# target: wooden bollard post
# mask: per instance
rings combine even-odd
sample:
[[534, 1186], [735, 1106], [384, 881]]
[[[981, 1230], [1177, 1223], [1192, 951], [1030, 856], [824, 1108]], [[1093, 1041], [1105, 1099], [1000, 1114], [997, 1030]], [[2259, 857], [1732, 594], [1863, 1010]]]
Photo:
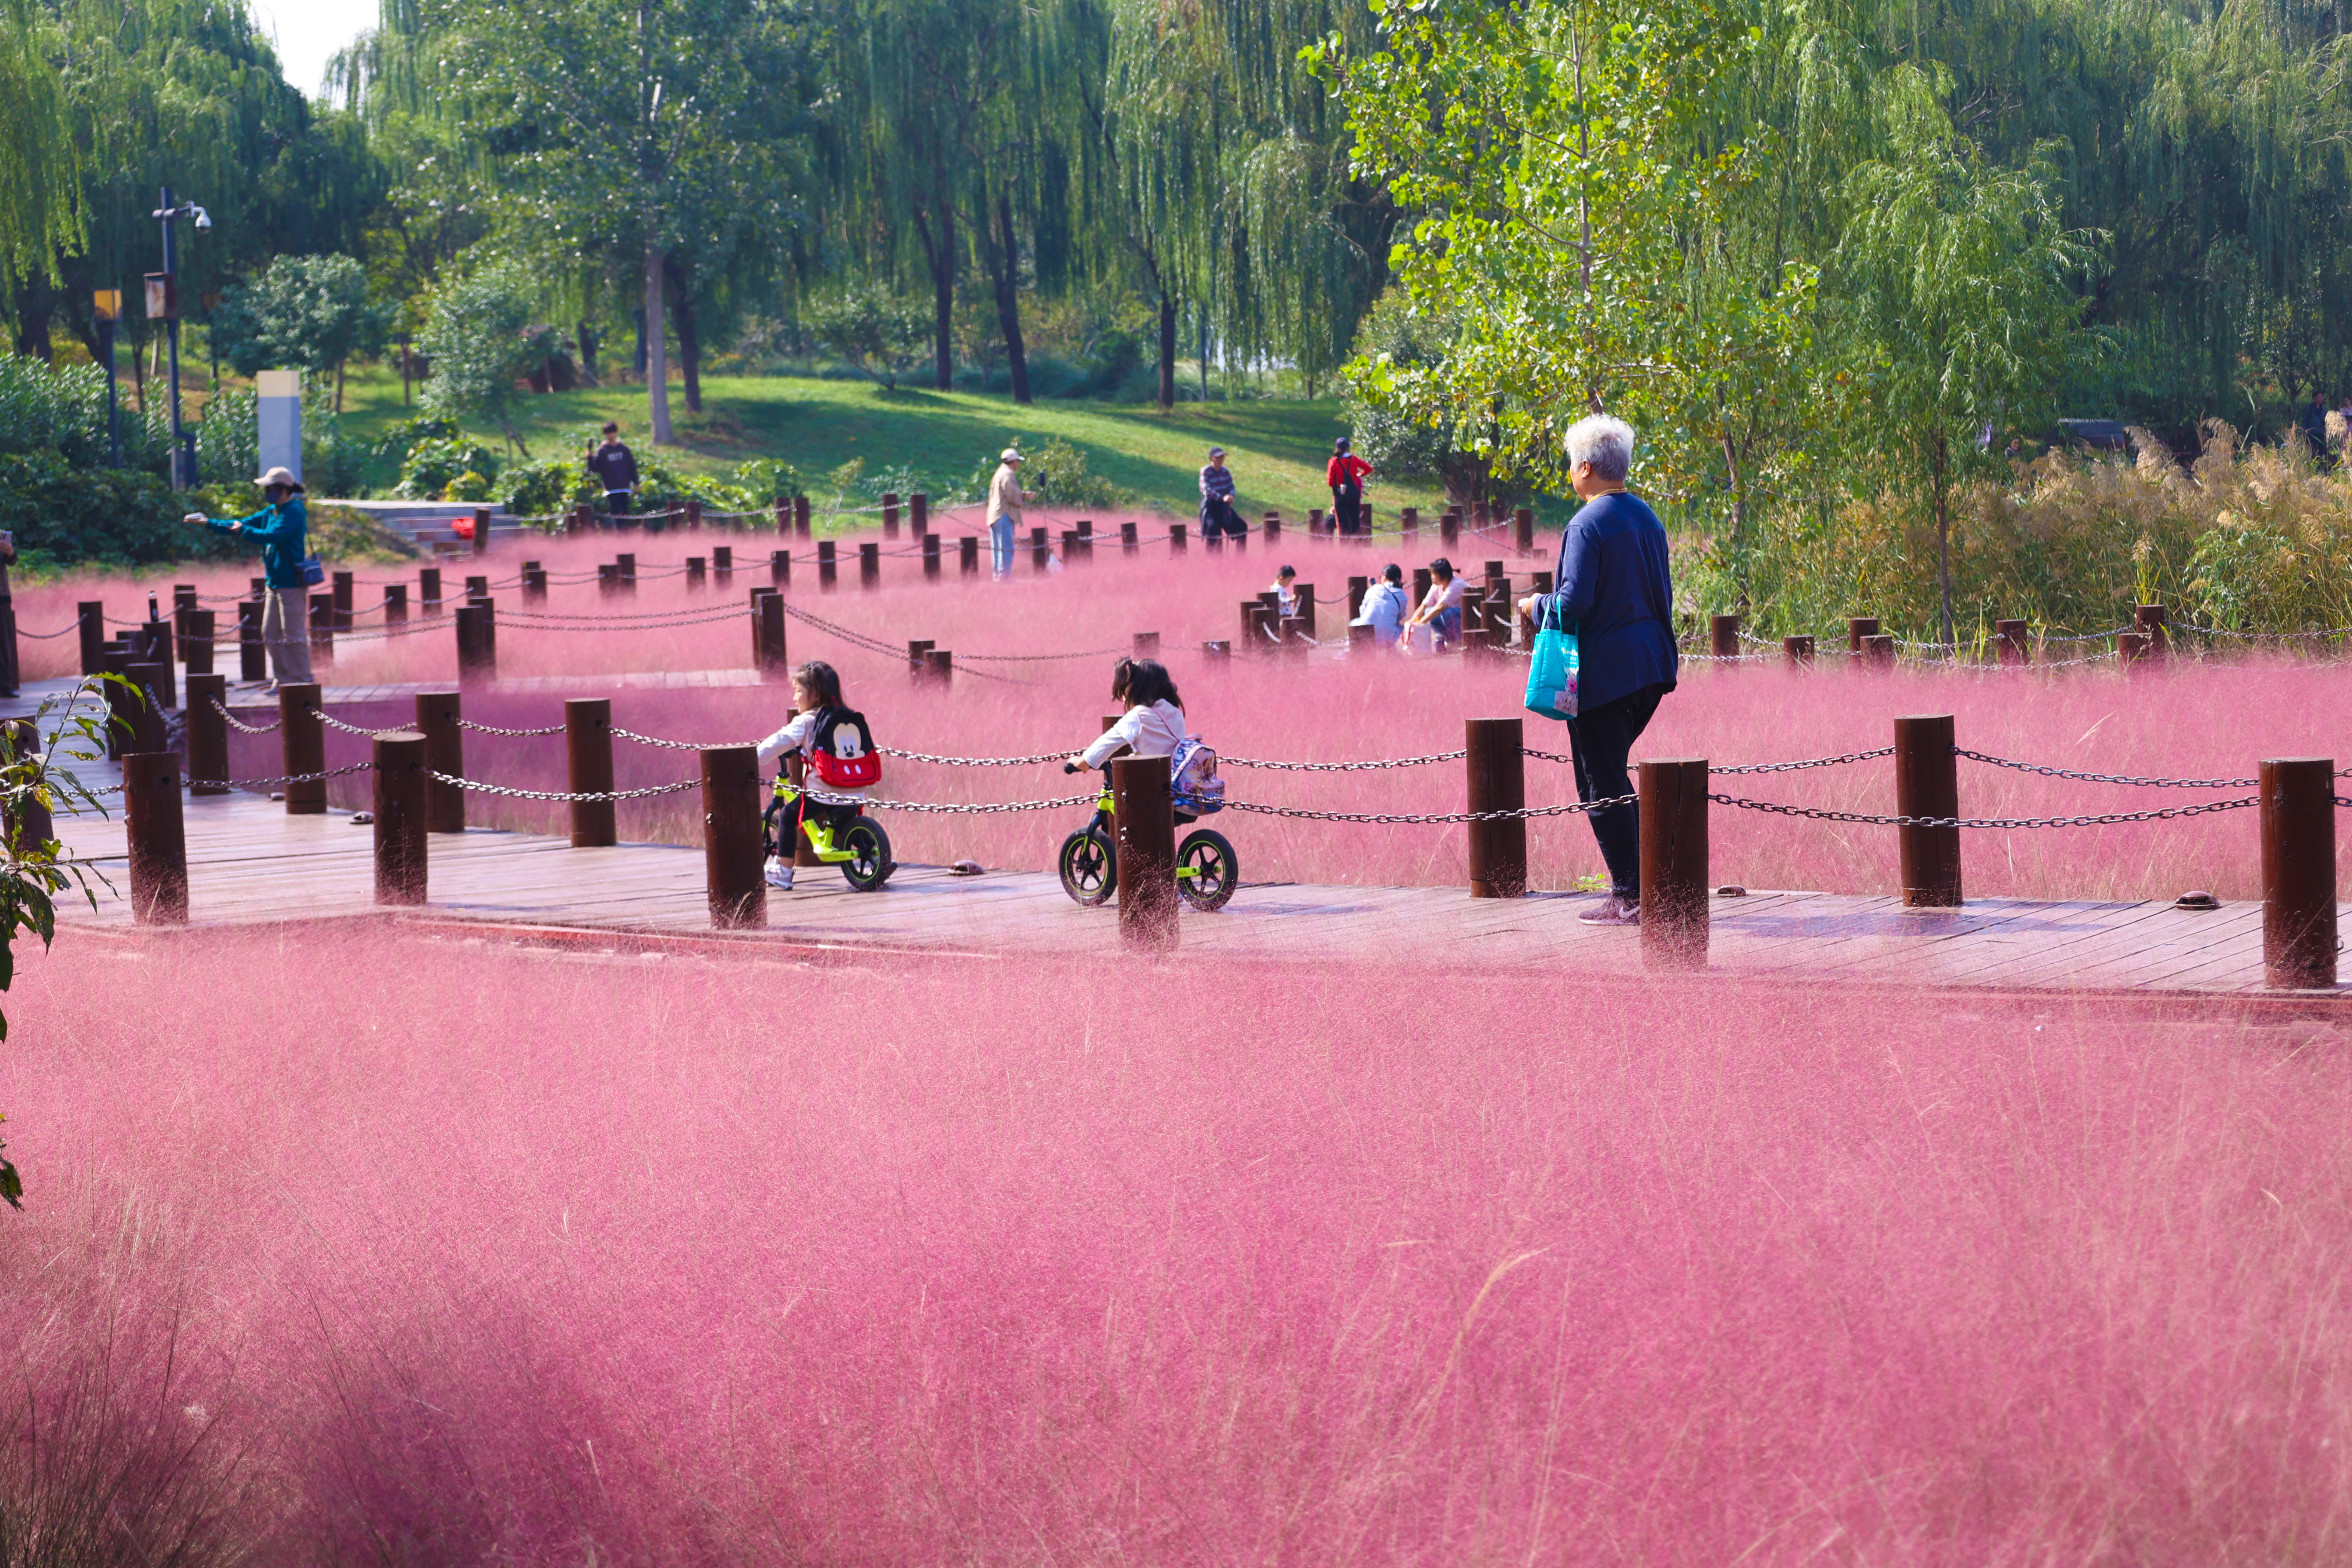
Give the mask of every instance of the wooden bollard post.
[[885, 492], [881, 499], [882, 534], [885, 540], [894, 540], [898, 537], [899, 526], [899, 495], [896, 492]]
[[1134, 557], [1139, 553], [1139, 540], [1138, 524], [1131, 521], [1121, 522], [1119, 531], [1122, 556]]
[[2147, 656], [2147, 641], [2145, 634], [2136, 631], [2126, 631], [2116, 635], [2116, 658], [2119, 666], [2127, 668], [2140, 662]]
[[1362, 601], [1368, 593], [1371, 579], [1364, 575], [1350, 575], [1347, 580], [1347, 593], [1348, 620], [1352, 623], [1361, 613]]
[[[1956, 818], [1958, 815], [1953, 715], [1896, 717], [1894, 731], [1897, 815], [1904, 817]], [[1897, 829], [1902, 900], [1906, 908], [1958, 908], [1963, 903], [1959, 828], [1906, 825]]]
[[1276, 640], [1279, 651], [1286, 658], [1299, 660], [1305, 659], [1315, 643], [1304, 621], [1297, 616], [1277, 616], [1274, 623], [1276, 628]]
[[2168, 614], [2166, 606], [2160, 604], [2136, 605], [2135, 613], [2135, 627], [2147, 640], [2143, 657], [2154, 662], [2163, 662], [2168, 655]]
[[626, 596], [635, 596], [637, 585], [636, 574], [636, 555], [633, 552], [622, 552], [615, 555], [615, 574], [620, 593]]
[[1186, 555], [1188, 549], [1188, 532], [1186, 525], [1180, 523], [1171, 523], [1169, 531], [1170, 552], [1171, 556]]
[[[20, 857], [55, 837], [50, 810], [28, 791], [18, 805], [0, 812], [0, 832], [5, 832], [7, 844]], [[20, 763], [42, 752], [45, 747], [36, 721], [28, 716], [4, 721], [11, 757]]]
[[1739, 633], [1741, 617], [1736, 614], [1710, 616], [1710, 639], [1711, 654], [1717, 658], [1737, 657], [1739, 652]]
[[1263, 538], [1269, 548], [1279, 544], [1282, 530], [1282, 522], [1279, 513], [1276, 511], [1267, 511], [1262, 520]]
[[544, 602], [548, 596], [547, 572], [542, 563], [538, 561], [527, 561], [522, 563], [520, 585], [522, 598], [527, 602]]
[[1258, 599], [1253, 598], [1240, 603], [1239, 640], [1244, 646], [1254, 650], [1263, 646], [1268, 639], [1265, 629], [1269, 608]]
[[1296, 584], [1294, 590], [1297, 618], [1303, 623], [1306, 635], [1310, 642], [1317, 640], [1319, 636], [1314, 584], [1302, 582]]
[[1811, 636], [1785, 636], [1781, 642], [1785, 662], [1790, 668], [1810, 668], [1815, 660], [1815, 639]]
[[472, 553], [478, 556], [488, 554], [491, 531], [491, 510], [486, 507], [477, 507], [474, 510], [471, 546]]
[[135, 689], [126, 711], [132, 728], [123, 743], [125, 753], [159, 752], [167, 749], [164, 698], [160, 689], [169, 668], [154, 660], [128, 663], [124, 673]]
[[381, 905], [422, 905], [427, 900], [427, 739], [414, 730], [378, 732], [373, 739], [374, 900]]
[[684, 505], [684, 525], [690, 531], [700, 531], [704, 522], [704, 504], [700, 500], [688, 498]]
[[980, 571], [979, 547], [980, 542], [978, 536], [967, 535], [960, 538], [958, 557], [960, 576], [970, 577], [978, 575]]
[[86, 677], [103, 673], [102, 656], [108, 639], [104, 626], [103, 601], [81, 601], [77, 603], [77, 623], [81, 674]]
[[439, 615], [443, 607], [442, 574], [436, 566], [419, 569], [419, 608], [422, 615], [428, 617]]
[[247, 600], [237, 604], [240, 681], [256, 682], [267, 679], [268, 674], [266, 646], [263, 639], [263, 605], [259, 601]]
[[795, 537], [805, 540], [812, 536], [811, 506], [809, 498], [804, 495], [799, 495], [793, 498], [793, 531]]
[[409, 603], [406, 584], [386, 584], [383, 610], [384, 625], [388, 626], [405, 626], [409, 620]]
[[1158, 658], [1160, 649], [1160, 635], [1158, 631], [1147, 632], [1137, 632], [1132, 635], [1132, 657], [1136, 658]]
[[185, 924], [188, 919], [188, 876], [181, 790], [182, 772], [178, 755], [160, 750], [125, 754], [121, 760], [130, 893], [134, 922], [144, 925]]
[[176, 675], [173, 660], [174, 636], [173, 623], [165, 618], [149, 621], [141, 628], [147, 660], [157, 664], [161, 671], [154, 686], [163, 710], [178, 708]]
[[1462, 526], [1462, 515], [1459, 509], [1448, 508], [1440, 518], [1440, 534], [1443, 546], [1449, 551], [1459, 547]]
[[1514, 510], [1514, 549], [1519, 554], [1531, 554], [1535, 552], [1534, 514], [1531, 508], [1519, 507]]
[[[610, 699], [566, 700], [564, 710], [567, 762], [567, 794], [610, 794], [614, 788], [614, 742]], [[571, 842], [574, 847], [608, 847], [617, 843], [615, 802], [607, 800], [574, 800], [570, 803]]]
[[861, 590], [869, 592], [878, 588], [880, 578], [879, 546], [878, 542], [861, 542], [858, 546], [859, 578]]
[[774, 500], [772, 508], [775, 529], [778, 535], [783, 537], [791, 537], [793, 531], [793, 508], [789, 498], [779, 497]]
[[1865, 651], [1864, 639], [1879, 634], [1880, 623], [1878, 617], [1850, 617], [1848, 623], [1848, 652], [1858, 654]]
[[330, 579], [331, 590], [339, 629], [352, 625], [348, 618], [355, 612], [355, 581], [353, 572], [338, 571], [331, 574]]
[[467, 603], [479, 602], [490, 596], [489, 579], [487, 574], [472, 574], [465, 577], [465, 591]]
[[1030, 531], [1030, 541], [1033, 569], [1041, 574], [1048, 570], [1051, 552], [1046, 529], [1043, 527], [1033, 527]]
[[937, 644], [931, 639], [911, 639], [907, 643], [909, 675], [911, 683], [920, 686], [928, 680], [929, 672], [927, 654]]
[[710, 553], [711, 578], [714, 588], [724, 589], [731, 585], [733, 565], [731, 546], [714, 546]]
[[816, 556], [818, 574], [818, 584], [821, 592], [833, 592], [837, 584], [836, 542], [829, 540], [816, 543]]
[[1881, 671], [1892, 671], [1896, 666], [1895, 638], [1890, 634], [1875, 634], [1864, 638], [1864, 662], [1870, 668]]
[[942, 574], [941, 541], [940, 535], [927, 533], [920, 535], [920, 554], [922, 574], [926, 580], [938, 580]]
[[763, 684], [789, 682], [790, 674], [783, 600], [772, 588], [758, 595], [754, 604], [755, 667]]
[[1351, 621], [1347, 627], [1349, 647], [1352, 650], [1375, 647], [1376, 628], [1370, 624]]
[[1212, 639], [1202, 642], [1202, 650], [1203, 659], [1212, 662], [1230, 662], [1234, 647], [1230, 641], [1223, 639]]
[[1696, 968], [1706, 965], [1709, 936], [1707, 761], [1679, 759], [1640, 762], [1637, 785], [1639, 819], [1641, 947], [1645, 963], [1664, 967]]
[[751, 746], [709, 747], [701, 751], [702, 801], [705, 808], [706, 891], [713, 926], [721, 930], [761, 928], [766, 925], [766, 889], [761, 863], [762, 803], [757, 750]]
[[2337, 981], [2337, 936], [2335, 774], [2333, 758], [2263, 759], [2259, 766], [2265, 983], [2275, 989], [2331, 989]]
[[770, 562], [772, 587], [780, 590], [790, 585], [792, 559], [789, 550], [778, 550], [771, 552]]
[[216, 611], [197, 607], [182, 612], [179, 637], [184, 665], [189, 676], [210, 675], [215, 669], [215, 638], [216, 635]]
[[462, 688], [487, 683], [495, 679], [495, 656], [491, 650], [488, 627], [488, 610], [481, 605], [468, 604], [459, 606], [456, 613], [456, 630], [459, 681]]
[[334, 661], [336, 621], [331, 595], [310, 595], [309, 599], [308, 637], [313, 672], [322, 677], [332, 672]]
[[1178, 901], [1174, 858], [1174, 830], [1168, 758], [1122, 756], [1109, 763], [1116, 824], [1118, 881], [1117, 900], [1121, 942], [1130, 949], [1162, 952], [1172, 950], [1178, 942]]
[[915, 492], [908, 497], [908, 517], [911, 530], [919, 537], [927, 536], [930, 533], [929, 513], [929, 495], [925, 492]]
[[[1323, 509], [1310, 506], [1307, 510], [1306, 521], [1307, 532], [1310, 538], [1319, 538], [1325, 530], [1325, 516]], [[1336, 528], [1336, 512], [1333, 512], [1334, 524]]]
[[689, 592], [703, 589], [707, 584], [707, 558], [698, 555], [685, 557], [685, 586]]
[[101, 673], [123, 679], [106, 682], [102, 693], [108, 715], [105, 726], [107, 760], [119, 760], [126, 752], [134, 731], [134, 706], [138, 699], [126, 684], [131, 654], [123, 645], [110, 643], [101, 655]]
[[[1465, 723], [1466, 810], [1472, 814], [1525, 810], [1523, 727], [1520, 719], [1466, 719]], [[1472, 898], [1518, 898], [1527, 890], [1527, 821], [1523, 816], [1467, 823], [1467, 858]]]
[[584, 502], [576, 504], [571, 510], [566, 521], [565, 531], [568, 534], [576, 535], [586, 531], [594, 525], [591, 508]]
[[1418, 508], [1413, 507], [1401, 508], [1400, 518], [1401, 540], [1402, 546], [1409, 549], [1417, 542], [1420, 526]]
[[415, 699], [416, 727], [425, 740], [425, 763], [429, 773], [425, 784], [425, 818], [427, 832], [463, 833], [466, 826], [465, 789], [431, 777], [434, 773], [455, 778], [465, 777], [461, 695], [458, 691], [420, 692]]
[[953, 658], [951, 650], [933, 648], [926, 652], [926, 662], [930, 684], [943, 690], [951, 689], [953, 675]]
[[288, 815], [323, 815], [327, 809], [326, 780], [309, 776], [325, 772], [324, 725], [318, 714], [321, 711], [322, 688], [317, 683], [284, 683], [279, 687], [281, 770], [288, 781], [281, 786]]
[[2022, 667], [2031, 663], [2031, 645], [2029, 622], [2021, 619], [2000, 619], [1994, 622], [1996, 663], [2001, 667]]
[[186, 680], [185, 732], [189, 788], [191, 795], [215, 795], [229, 793], [228, 730], [225, 711], [227, 678], [217, 673], [191, 673]]
[[599, 597], [604, 600], [617, 597], [619, 591], [618, 565], [609, 563], [601, 563], [596, 565]]

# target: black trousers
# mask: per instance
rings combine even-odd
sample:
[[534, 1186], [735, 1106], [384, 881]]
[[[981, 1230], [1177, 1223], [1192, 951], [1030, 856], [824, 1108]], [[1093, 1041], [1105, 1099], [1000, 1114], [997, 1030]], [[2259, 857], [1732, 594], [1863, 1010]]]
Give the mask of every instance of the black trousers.
[[1360, 486], [1350, 485], [1332, 489], [1336, 532], [1341, 535], [1354, 535], [1361, 531], [1361, 490]]
[[1246, 535], [1248, 529], [1228, 499], [1214, 496], [1204, 499], [1201, 508], [1199, 521], [1201, 533], [1203, 539]]
[[[1631, 748], [1646, 728], [1669, 686], [1654, 684], [1585, 711], [1567, 721], [1580, 802], [1617, 798], [1635, 794], [1628, 765]], [[1617, 897], [1637, 904], [1641, 897], [1638, 804], [1630, 803], [1587, 814]]]

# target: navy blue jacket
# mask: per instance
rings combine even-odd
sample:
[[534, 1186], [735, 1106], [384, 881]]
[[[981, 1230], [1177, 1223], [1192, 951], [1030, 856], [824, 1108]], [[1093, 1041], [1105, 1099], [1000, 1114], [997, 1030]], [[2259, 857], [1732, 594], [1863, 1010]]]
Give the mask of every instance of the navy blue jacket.
[[1555, 612], [1558, 625], [1577, 634], [1579, 644], [1579, 707], [1585, 712], [1657, 683], [1671, 689], [1677, 682], [1678, 660], [1674, 632], [1667, 538], [1654, 512], [1635, 496], [1621, 492], [1596, 498], [1576, 512], [1564, 534], [1558, 565], [1557, 592], [1540, 598], [1538, 613]]

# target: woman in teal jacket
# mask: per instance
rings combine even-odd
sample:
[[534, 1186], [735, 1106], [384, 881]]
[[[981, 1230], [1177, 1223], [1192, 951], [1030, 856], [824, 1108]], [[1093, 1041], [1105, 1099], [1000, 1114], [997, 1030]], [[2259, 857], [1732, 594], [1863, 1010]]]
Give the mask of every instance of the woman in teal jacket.
[[184, 521], [259, 542], [263, 549], [267, 594], [263, 616], [263, 639], [269, 651], [275, 679], [265, 689], [265, 695], [284, 682], [308, 683], [313, 679], [308, 627], [307, 517], [301, 485], [286, 468], [277, 466], [255, 481], [262, 487], [266, 506], [247, 517], [232, 520], [209, 518], [201, 513], [188, 513]]

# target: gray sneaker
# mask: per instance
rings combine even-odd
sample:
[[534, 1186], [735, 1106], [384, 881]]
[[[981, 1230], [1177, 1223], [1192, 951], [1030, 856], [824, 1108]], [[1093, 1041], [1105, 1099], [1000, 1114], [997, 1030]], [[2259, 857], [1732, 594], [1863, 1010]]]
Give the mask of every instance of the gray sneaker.
[[1639, 926], [1639, 903], [1624, 900], [1612, 894], [1578, 916], [1580, 922], [1591, 925], [1620, 926]]
[[793, 885], [795, 868], [793, 864], [778, 857], [768, 857], [763, 868], [764, 881], [769, 888], [780, 890], [790, 890]]

